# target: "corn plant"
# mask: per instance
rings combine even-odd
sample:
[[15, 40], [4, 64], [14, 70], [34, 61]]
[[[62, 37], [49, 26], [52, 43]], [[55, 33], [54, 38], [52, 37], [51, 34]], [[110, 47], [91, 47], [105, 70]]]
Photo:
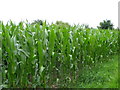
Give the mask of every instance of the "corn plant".
[[[80, 26], [76, 25], [68, 27], [64, 27], [54, 24], [48, 25], [45, 20], [42, 26], [38, 24], [33, 24], [31, 25], [26, 22], [21, 22], [17, 25], [10, 21], [5, 25], [2, 23], [0, 27], [2, 27], [2, 57], [3, 69], [2, 67], [3, 83], [5, 85], [7, 85], [7, 87], [51, 87], [55, 85], [59, 86], [61, 82], [62, 83], [67, 83], [73, 82], [74, 84], [76, 79], [77, 81], [77, 76], [81, 73], [83, 73], [79, 71], [86, 65], [93, 66], [91, 65], [96, 64], [99, 62], [103, 63], [102, 58], [107, 58], [111, 55], [119, 53], [118, 52], [118, 32], [120, 31], [114, 30], [90, 29], [80, 28]], [[67, 84], [66, 84], [62, 87], [67, 87]]]

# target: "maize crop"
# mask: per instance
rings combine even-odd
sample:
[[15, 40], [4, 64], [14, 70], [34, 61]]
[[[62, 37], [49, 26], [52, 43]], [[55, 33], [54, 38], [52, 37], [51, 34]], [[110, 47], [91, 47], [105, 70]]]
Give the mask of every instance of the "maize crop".
[[45, 21], [41, 27], [39, 24], [36, 24], [32, 25], [25, 22], [21, 22], [17, 25], [11, 21], [4, 25], [1, 21], [0, 28], [1, 28], [0, 33], [2, 40], [0, 41], [1, 45], [0, 44], [0, 49], [2, 53], [2, 65], [3, 65], [2, 70], [2, 81], [4, 85], [8, 85], [5, 87], [50, 87], [56, 83], [59, 85], [60, 82], [68, 82], [66, 83], [74, 82], [74, 79], [77, 79], [77, 75], [78, 75], [82, 67], [86, 65], [90, 66], [95, 64], [100, 61], [102, 65], [102, 58], [107, 58], [111, 55], [119, 53], [118, 52], [118, 30], [111, 30], [89, 29], [84, 29], [79, 27], [81, 26], [77, 25], [76, 25], [68, 27], [63, 27], [55, 24], [51, 24], [49, 25]]

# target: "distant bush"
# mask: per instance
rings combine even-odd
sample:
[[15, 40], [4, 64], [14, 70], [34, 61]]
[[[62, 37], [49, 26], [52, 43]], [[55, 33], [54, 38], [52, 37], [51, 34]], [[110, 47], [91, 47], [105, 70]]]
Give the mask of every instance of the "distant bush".
[[110, 30], [114, 29], [113, 26], [114, 26], [111, 22], [110, 20], [102, 20], [104, 21], [99, 23], [101, 24], [98, 25], [101, 25], [96, 27], [99, 29], [110, 29]]
[[39, 20], [35, 20], [31, 23], [32, 25], [36, 24], [43, 25], [43, 21], [38, 19]]
[[62, 28], [66, 27], [70, 27], [70, 25], [68, 23], [60, 21], [56, 21], [56, 23], [54, 23], [60, 27], [64, 27]]

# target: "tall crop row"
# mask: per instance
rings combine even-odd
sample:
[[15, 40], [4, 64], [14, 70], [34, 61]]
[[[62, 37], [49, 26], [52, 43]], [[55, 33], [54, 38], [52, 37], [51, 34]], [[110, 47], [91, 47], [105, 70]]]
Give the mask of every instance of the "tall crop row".
[[[2, 61], [2, 48], [1, 50], [2, 46], [2, 25], [0, 20], [0, 72], [2, 72], [2, 67], [1, 69]], [[0, 85], [2, 85], [2, 73], [0, 73]], [[1, 86], [0, 88], [1, 90]]]
[[39, 24], [33, 25], [31, 25], [26, 23], [20, 22], [19, 25], [14, 24], [10, 21], [7, 25], [2, 24], [2, 62], [4, 66], [3, 66], [2, 70], [3, 80], [3, 84], [7, 85], [7, 87], [50, 87], [55, 84], [56, 82], [59, 87], [60, 82], [65, 83], [67, 83], [74, 82], [80, 72], [81, 68], [85, 66], [85, 65], [89, 65], [90, 66], [97, 63], [97, 62], [101, 62], [102, 64], [102, 58], [106, 58], [113, 54], [117, 54], [118, 48], [118, 31], [103, 30], [91, 29], [82, 29], [78, 27], [80, 26], [63, 27], [55, 24], [47, 25], [44, 21], [43, 26], [37, 25]]

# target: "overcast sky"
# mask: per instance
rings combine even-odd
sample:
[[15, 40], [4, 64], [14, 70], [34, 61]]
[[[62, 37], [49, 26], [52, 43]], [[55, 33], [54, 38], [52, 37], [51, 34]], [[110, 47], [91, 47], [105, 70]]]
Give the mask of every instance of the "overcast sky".
[[118, 25], [118, 1], [120, 1], [120, 0], [0, 0], [0, 20], [3, 20], [1, 21], [6, 22], [11, 19], [13, 21], [17, 23], [22, 20], [26, 20], [27, 19], [29, 21], [35, 20], [37, 19], [46, 20], [49, 22], [54, 22], [58, 20], [63, 20], [61, 21], [67, 22], [71, 24], [88, 24], [92, 27], [95, 27], [99, 25], [99, 22], [104, 21], [102, 20], [108, 19], [112, 21], [116, 28]]

